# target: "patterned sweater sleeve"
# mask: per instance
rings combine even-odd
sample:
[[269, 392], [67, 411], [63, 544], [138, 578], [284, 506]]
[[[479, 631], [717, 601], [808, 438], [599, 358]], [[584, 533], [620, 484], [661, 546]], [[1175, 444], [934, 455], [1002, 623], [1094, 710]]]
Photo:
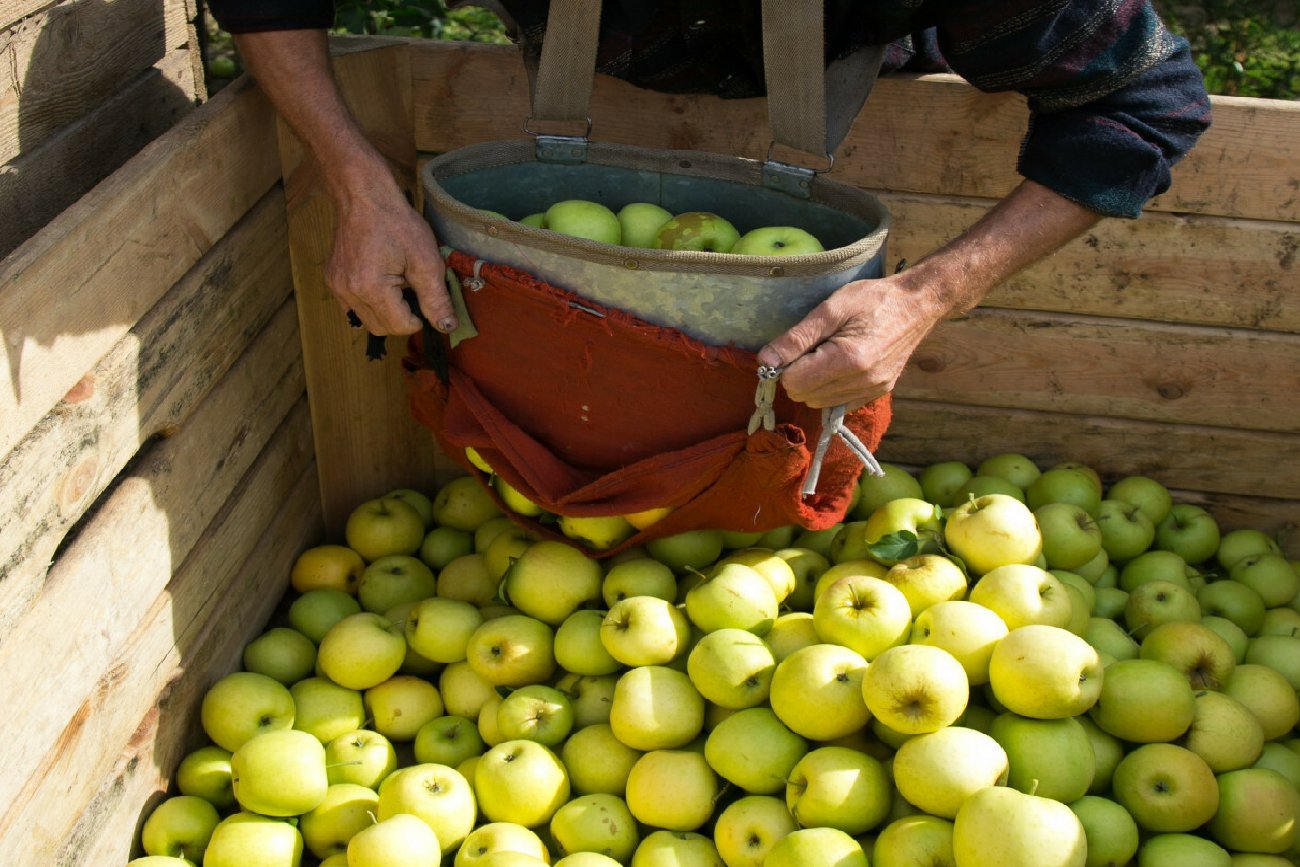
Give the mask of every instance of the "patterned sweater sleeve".
[[332, 26], [334, 19], [334, 8], [332, 0], [209, 0], [208, 5], [215, 19], [222, 29], [234, 34], [265, 31], [299, 29], [325, 29]]
[[940, 45], [950, 68], [984, 91], [1018, 91], [1026, 96], [1032, 118], [1019, 155], [1019, 173], [1098, 213], [1118, 217], [1137, 217], [1148, 200], [1170, 187], [1171, 167], [1189, 151], [1210, 121], [1210, 102], [1186, 41], [1168, 32], [1148, 0], [986, 0], [949, 3], [938, 29]]

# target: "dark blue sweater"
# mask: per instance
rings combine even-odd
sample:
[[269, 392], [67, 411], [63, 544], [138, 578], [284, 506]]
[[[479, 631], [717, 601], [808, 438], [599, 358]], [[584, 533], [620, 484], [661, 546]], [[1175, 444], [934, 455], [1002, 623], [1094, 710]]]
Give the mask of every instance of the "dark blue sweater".
[[[1188, 152], [1210, 121], [1209, 99], [1186, 42], [1165, 29], [1149, 0], [903, 0], [863, 3], [853, 0], [827, 0], [827, 54], [830, 58], [862, 44], [891, 44], [886, 68], [950, 69], [983, 91], [1016, 91], [1025, 95], [1032, 115], [1017, 164], [1021, 174], [1098, 213], [1135, 218], [1149, 199], [1169, 188], [1171, 167]], [[652, 89], [677, 92], [706, 91], [736, 98], [762, 93], [761, 45], [757, 2], [710, 0], [647, 3], [642, 0], [604, 0], [600, 70]], [[331, 0], [210, 0], [219, 23], [230, 32], [329, 27], [333, 19]], [[504, 0], [522, 33], [538, 38], [545, 24], [546, 0]]]

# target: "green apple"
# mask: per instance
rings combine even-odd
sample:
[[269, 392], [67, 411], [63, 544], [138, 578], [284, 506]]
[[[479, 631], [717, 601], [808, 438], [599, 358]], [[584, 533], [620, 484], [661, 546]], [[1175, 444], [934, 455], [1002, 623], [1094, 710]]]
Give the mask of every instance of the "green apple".
[[1044, 471], [1026, 487], [1026, 503], [1030, 509], [1035, 510], [1048, 502], [1064, 502], [1073, 503], [1082, 507], [1090, 514], [1096, 514], [1101, 500], [1102, 488], [1090, 474], [1078, 468], [1057, 465]]
[[720, 856], [728, 867], [762, 867], [769, 850], [783, 837], [798, 829], [782, 798], [765, 795], [745, 795], [726, 805], [717, 815], [713, 836]]
[[1261, 530], [1252, 528], [1237, 528], [1222, 534], [1215, 556], [1216, 561], [1223, 569], [1231, 571], [1238, 561], [1246, 557], [1262, 554], [1270, 554], [1277, 555], [1281, 553], [1280, 547], [1273, 537]]
[[939, 536], [943, 531], [941, 522], [942, 508], [922, 498], [894, 498], [882, 504], [863, 522], [855, 521], [845, 524], [842, 532], [832, 544], [832, 560], [837, 563], [871, 557], [886, 565], [891, 565], [898, 560], [869, 550], [885, 537], [899, 534], [916, 537], [922, 541]]
[[486, 746], [479, 734], [474, 720], [457, 715], [443, 715], [425, 722], [418, 731], [412, 745], [415, 762], [446, 765], [454, 768], [467, 758], [480, 755], [486, 750]]
[[704, 211], [690, 211], [676, 215], [661, 227], [652, 246], [656, 249], [698, 251], [728, 253], [739, 239], [741, 235], [729, 221], [715, 213]]
[[483, 622], [483, 616], [478, 607], [467, 601], [431, 595], [427, 598], [423, 598], [414, 604], [403, 624], [404, 635], [409, 646], [431, 661], [441, 663], [451, 663], [466, 659], [469, 638]]
[[483, 704], [490, 695], [495, 695], [495, 687], [476, 673], [466, 660], [445, 666], [438, 678], [438, 687], [444, 703], [444, 710], [447, 714], [476, 719]]
[[1221, 534], [1217, 520], [1202, 507], [1187, 502], [1173, 505], [1168, 515], [1157, 524], [1154, 548], [1178, 553], [1189, 565], [1199, 565], [1214, 556], [1220, 544]]
[[1261, 723], [1266, 742], [1283, 737], [1300, 723], [1300, 697], [1281, 673], [1268, 666], [1256, 663], [1242, 663], [1237, 666], [1222, 687], [1224, 693], [1235, 698], [1248, 708]]
[[1106, 586], [1117, 586], [1118, 568], [1111, 563], [1103, 547], [1093, 559], [1082, 565], [1075, 567], [1072, 571], [1082, 577], [1093, 585], [1095, 589]]
[[535, 228], [545, 228], [545, 212], [533, 212], [519, 219], [521, 224]]
[[[811, 613], [815, 597], [815, 589], [819, 576], [832, 566], [825, 551], [819, 551], [809, 547], [792, 547], [778, 550], [774, 552], [790, 565], [796, 580], [795, 587], [783, 602], [783, 607], [790, 611]], [[828, 551], [829, 541], [825, 547]]]
[[1161, 624], [1179, 621], [1199, 622], [1203, 612], [1196, 596], [1192, 591], [1172, 582], [1158, 580], [1143, 583], [1131, 591], [1124, 610], [1124, 622], [1130, 633], [1140, 641]]
[[1300, 791], [1300, 754], [1294, 751], [1281, 743], [1274, 741], [1263, 745], [1261, 753], [1259, 757], [1252, 766], [1256, 768], [1268, 768], [1276, 771], [1283, 776], [1296, 788]]
[[824, 246], [816, 237], [802, 228], [790, 226], [769, 226], [750, 230], [740, 237], [729, 252], [739, 255], [775, 256], [808, 255], [824, 251]]
[[1100, 653], [1105, 654], [1115, 660], [1137, 658], [1140, 654], [1140, 646], [1116, 620], [1105, 617], [1092, 616], [1089, 620], [1082, 637]]
[[953, 821], [930, 815], [909, 815], [894, 819], [878, 832], [871, 850], [870, 863], [876, 867], [915, 867], [919, 865], [930, 865], [934, 867], [955, 867], [955, 856], [953, 852]]
[[380, 497], [362, 502], [350, 512], [345, 524], [345, 537], [347, 545], [358, 553], [369, 563], [388, 555], [413, 555], [417, 553], [425, 535], [425, 524], [418, 510], [402, 499], [393, 497]]
[[377, 818], [382, 821], [398, 814], [409, 814], [417, 816], [434, 831], [444, 853], [454, 852], [476, 824], [478, 809], [475, 798], [475, 789], [461, 773], [452, 767], [435, 763], [423, 763], [404, 766], [386, 778], [378, 789]]
[[148, 855], [184, 858], [200, 864], [212, 834], [220, 820], [217, 808], [204, 798], [188, 795], [179, 795], [167, 798], [151, 810], [141, 829], [141, 845]]
[[1096, 519], [1077, 503], [1053, 502], [1044, 504], [1032, 512], [1039, 525], [1042, 537], [1042, 552], [1050, 568], [1073, 569], [1088, 563], [1103, 549], [1103, 538], [1101, 529]]
[[1118, 575], [1117, 586], [1128, 592], [1132, 592], [1137, 586], [1150, 581], [1162, 580], [1178, 584], [1192, 590], [1191, 578], [1196, 572], [1183, 557], [1175, 552], [1156, 549], [1152, 549], [1142, 553], [1124, 564]]
[[780, 554], [780, 549], [753, 547], [734, 551], [719, 560], [719, 565], [730, 563], [740, 563], [754, 569], [767, 579], [779, 604], [785, 602], [798, 586], [799, 579], [790, 562]]
[[1006, 786], [991, 786], [976, 792], [963, 803], [954, 820], [953, 847], [957, 864], [1005, 867], [1085, 867], [1087, 860], [1086, 832], [1080, 819], [1064, 804], [1053, 799], [1024, 793]]
[[327, 779], [330, 784], [351, 783], [374, 789], [390, 774], [396, 770], [398, 761], [394, 746], [387, 738], [375, 731], [359, 728], [333, 738], [326, 746]]
[[[1212, 630], [1223, 639], [1229, 645], [1233, 652], [1235, 661], [1239, 663], [1244, 662], [1250, 639], [1241, 627], [1232, 621], [1224, 617], [1212, 614], [1203, 614], [1201, 624]], [[1204, 612], [1204, 603], [1201, 604]]]
[[599, 516], [584, 516], [560, 515], [557, 525], [563, 535], [589, 550], [602, 551], [615, 547], [637, 533], [637, 529], [625, 518], [619, 515]]
[[1110, 587], [1096, 586], [1094, 590], [1094, 605], [1091, 613], [1094, 617], [1108, 619], [1114, 621], [1122, 620], [1123, 612], [1129, 596], [1128, 592], [1116, 587]]
[[1300, 576], [1285, 557], [1278, 553], [1267, 551], [1242, 556], [1236, 559], [1228, 572], [1229, 578], [1249, 586], [1257, 592], [1268, 609], [1286, 605], [1300, 593]]
[[284, 684], [289, 685], [310, 675], [315, 668], [316, 646], [307, 636], [295, 629], [287, 627], [272, 627], [245, 645], [242, 657], [244, 669], [266, 675]]
[[1085, 715], [1076, 718], [1086, 731], [1093, 749], [1095, 770], [1092, 783], [1087, 792], [1094, 795], [1108, 793], [1114, 769], [1125, 753], [1127, 745], [1114, 736], [1103, 731], [1090, 717]]
[[1065, 627], [1072, 619], [1073, 603], [1063, 584], [1048, 571], [1037, 566], [1025, 564], [1003, 564], [985, 573], [971, 589], [967, 597], [969, 601], [985, 606], [999, 615], [1009, 629], [1013, 630], [1023, 625], [1038, 624]]
[[921, 469], [918, 478], [923, 494], [923, 499], [947, 509], [955, 506], [963, 500], [957, 499], [956, 494], [974, 475], [973, 470], [964, 462], [956, 460], [949, 460], [929, 464]]
[[512, 485], [500, 475], [492, 477], [490, 482], [509, 513], [536, 518], [547, 514], [544, 508]]
[[478, 761], [474, 770], [473, 790], [482, 816], [490, 821], [512, 822], [532, 828], [547, 823], [559, 807], [569, 800], [570, 786], [567, 771], [556, 754], [543, 745], [533, 741], [515, 740], [500, 743], [488, 750]]
[[486, 522], [502, 515], [501, 510], [492, 499], [485, 485], [473, 476], [460, 476], [447, 482], [437, 491], [430, 504], [433, 521], [439, 526], [447, 527], [471, 533]]
[[223, 812], [235, 804], [231, 783], [230, 752], [214, 744], [208, 744], [186, 754], [179, 763], [174, 778], [180, 794], [201, 797]]
[[1262, 598], [1254, 589], [1238, 581], [1224, 579], [1209, 582], [1196, 591], [1196, 597], [1202, 612], [1202, 616], [1216, 616], [1225, 618], [1235, 624], [1248, 636], [1255, 635], [1262, 629], [1267, 609]]
[[792, 769], [808, 750], [807, 741], [787, 728], [769, 707], [753, 707], [740, 710], [718, 723], [709, 734], [704, 744], [704, 755], [709, 765], [720, 777], [749, 794], [770, 795], [784, 790], [786, 780]]
[[440, 862], [442, 850], [435, 831], [417, 816], [400, 813], [378, 821], [360, 831], [349, 841], [347, 853], [347, 867], [384, 867], [398, 864], [413, 867], [436, 867]]
[[1126, 808], [1143, 831], [1155, 833], [1191, 831], [1203, 825], [1213, 817], [1218, 807], [1219, 795], [1214, 773], [1201, 757], [1187, 748], [1170, 743], [1148, 743], [1130, 750], [1117, 766], [1112, 777], [1112, 788], [1116, 801]]
[[1169, 515], [1173, 506], [1172, 496], [1167, 488], [1160, 482], [1147, 476], [1135, 475], [1122, 478], [1110, 486], [1106, 493], [1108, 498], [1130, 503], [1140, 508], [1153, 525], [1157, 525]]
[[434, 684], [419, 676], [398, 674], [366, 690], [363, 694], [363, 702], [373, 728], [394, 742], [411, 742], [425, 723], [441, 715], [445, 711], [441, 696]]
[[623, 665], [633, 666], [666, 664], [686, 651], [690, 640], [690, 624], [685, 613], [672, 602], [658, 596], [638, 595], [616, 601], [605, 614], [600, 625], [599, 638], [602, 646], [612, 659]]
[[1263, 618], [1258, 635], [1272, 635], [1293, 636], [1300, 635], [1300, 610], [1289, 605], [1267, 609]]
[[618, 245], [621, 239], [621, 226], [618, 216], [609, 208], [599, 203], [580, 199], [572, 199], [553, 203], [545, 212], [544, 220], [546, 229], [563, 234], [605, 244]]
[[405, 658], [407, 647], [402, 623], [395, 624], [379, 614], [365, 611], [344, 618], [333, 625], [322, 638], [318, 650], [318, 664], [320, 672], [339, 685], [356, 690], [364, 690], [383, 682], [397, 672]]
[[816, 632], [812, 613], [805, 611], [791, 611], [784, 614], [779, 615], [768, 634], [763, 639], [767, 645], [775, 662], [780, 662], [796, 650], [822, 642]]
[[652, 596], [673, 603], [677, 596], [677, 581], [672, 569], [666, 565], [650, 557], [643, 557], [609, 565], [602, 581], [601, 592], [606, 608], [612, 608], [615, 603], [623, 599], [636, 596]]
[[1013, 629], [993, 648], [989, 668], [990, 685], [999, 702], [1009, 710], [1022, 716], [1049, 719], [1077, 716], [1086, 712], [1097, 700], [1101, 692], [1103, 680], [1102, 664], [1095, 648], [1084, 639], [1059, 627], [1039, 624], [1031, 624]]
[[[1237, 662], [1233, 649], [1220, 635], [1199, 621], [1170, 621], [1153, 628], [1141, 641], [1140, 654], [1142, 658], [1162, 660], [1185, 672], [1194, 689], [1219, 689], [1235, 669]], [[1296, 645], [1300, 651], [1300, 641]]]
[[575, 729], [595, 724], [608, 723], [614, 694], [620, 674], [592, 676], [567, 672], [554, 682], [555, 687], [567, 696], [573, 709]]
[[1155, 525], [1140, 506], [1119, 499], [1102, 499], [1098, 505], [1095, 514], [1095, 520], [1101, 532], [1103, 547], [1112, 562], [1123, 563], [1144, 552], [1152, 545], [1155, 535]]
[[684, 601], [686, 614], [691, 623], [705, 632], [726, 628], [744, 629], [762, 637], [769, 631], [779, 612], [779, 602], [768, 579], [754, 568], [740, 563], [722, 561], [707, 572], [703, 580], [686, 592]]
[[776, 661], [773, 653], [763, 639], [744, 629], [734, 628], [723, 628], [704, 634], [690, 651], [687, 660], [687, 675], [705, 699], [725, 708], [752, 708], [767, 701]]
[[167, 856], [153, 856], [147, 855], [127, 861], [127, 867], [193, 867], [193, 862], [186, 858]]
[[286, 821], [245, 811], [226, 816], [214, 829], [203, 859], [203, 867], [296, 867], [300, 864], [303, 850], [303, 841], [298, 828]]
[[816, 601], [823, 596], [827, 588], [841, 579], [851, 576], [868, 576], [875, 578], [883, 579], [888, 572], [890, 567], [880, 563], [873, 559], [852, 559], [836, 562], [819, 575], [814, 585], [812, 594], [813, 604], [808, 610], [815, 611]]
[[511, 566], [505, 576], [505, 591], [510, 603], [522, 613], [556, 627], [578, 608], [600, 600], [603, 574], [599, 563], [585, 555], [582, 551], [560, 542], [543, 540], [528, 547]]
[[862, 846], [848, 833], [832, 827], [805, 827], [788, 834], [774, 844], [763, 863], [765, 867], [868, 867], [868, 857]]
[[349, 841], [359, 832], [373, 824], [378, 802], [378, 794], [370, 788], [352, 783], [338, 783], [329, 785], [323, 801], [314, 808], [301, 816], [298, 826], [306, 848], [320, 860], [339, 853], [346, 854]]
[[769, 706], [790, 730], [810, 740], [827, 741], [856, 732], [869, 722], [870, 715], [862, 696], [862, 680], [869, 663], [863, 656], [850, 648], [837, 644], [823, 643], [796, 650], [779, 663], [774, 671], [769, 692]]
[[615, 673], [622, 668], [622, 664], [609, 653], [602, 642], [602, 628], [607, 612], [596, 609], [579, 609], [566, 618], [556, 630], [554, 640], [554, 652], [558, 666], [566, 672], [595, 676]]
[[1280, 774], [1268, 768], [1247, 768], [1223, 773], [1218, 778], [1219, 808], [1207, 824], [1208, 835], [1221, 845], [1233, 851], [1269, 854], [1283, 854], [1291, 850], [1297, 838], [1297, 827], [1300, 822], [1300, 793]]
[[1100, 696], [1088, 713], [1102, 730], [1123, 740], [1135, 743], [1170, 742], [1183, 735], [1191, 725], [1195, 710], [1194, 692], [1187, 677], [1178, 668], [1159, 660], [1138, 658], [1116, 661], [1105, 668]]
[[1006, 752], [1009, 762], [1008, 785], [1020, 791], [1068, 803], [1078, 799], [1088, 792], [1096, 772], [1095, 756], [1089, 736], [1078, 720], [1072, 717], [1045, 720], [1023, 717], [1007, 711], [994, 718], [989, 734]]
[[950, 559], [940, 555], [925, 554], [905, 559], [894, 564], [884, 576], [884, 580], [900, 589], [908, 601], [913, 618], [919, 615], [930, 606], [939, 602], [965, 598], [967, 590], [967, 579], [965, 573]]
[[969, 687], [964, 668], [951, 654], [939, 647], [920, 644], [903, 644], [883, 651], [873, 660], [863, 674], [862, 691], [865, 703], [875, 718], [899, 732], [906, 734], [918, 734], [936, 731], [955, 722], [965, 709], [969, 698]]
[[640, 666], [631, 669], [620, 676], [615, 687], [609, 721], [614, 733], [624, 744], [641, 751], [679, 748], [687, 744], [703, 730], [705, 701], [686, 673], [663, 666]]
[[993, 651], [999, 641], [1008, 634], [1007, 626], [1000, 616], [991, 609], [968, 600], [952, 600], [937, 603], [927, 608], [915, 617], [909, 637], [910, 643], [929, 645], [944, 649], [962, 665], [970, 685], [982, 685], [989, 681], [989, 665]]
[[484, 622], [471, 636], [467, 646], [467, 661], [471, 669], [484, 680], [496, 686], [518, 687], [547, 681], [555, 671], [554, 634], [550, 626], [541, 620], [522, 614], [508, 614]]
[[882, 476], [874, 476], [864, 473], [857, 484], [858, 500], [850, 512], [851, 519], [865, 520], [882, 505], [891, 500], [903, 498], [923, 500], [924, 494], [919, 481], [906, 469], [896, 464], [881, 462]]
[[422, 561], [436, 572], [440, 571], [449, 563], [459, 557], [474, 553], [473, 542], [474, 537], [471, 532], [447, 526], [434, 526], [426, 535], [417, 554]]
[[1139, 828], [1128, 811], [1114, 800], [1096, 795], [1087, 795], [1069, 804], [1070, 808], [1078, 817], [1084, 828], [1087, 844], [1087, 859], [1084, 867], [1112, 867], [1130, 863], [1139, 849]]
[[290, 729], [294, 723], [295, 707], [290, 690], [278, 681], [265, 675], [252, 672], [234, 672], [221, 678], [205, 692], [200, 709], [200, 717], [203, 730], [214, 743], [232, 753], [253, 736], [268, 732]]
[[310, 733], [326, 744], [338, 736], [362, 727], [367, 719], [362, 692], [342, 686], [325, 677], [310, 677], [299, 681], [290, 687], [296, 710], [293, 728]]
[[610, 726], [606, 723], [589, 725], [574, 731], [561, 747], [559, 755], [569, 774], [572, 791], [579, 794], [605, 793], [621, 795], [625, 792], [627, 777], [642, 752], [629, 747], [618, 740]]
[[717, 561], [723, 550], [723, 537], [719, 530], [700, 529], [685, 531], [647, 541], [645, 547], [652, 558], [670, 567], [675, 573], [680, 574], [694, 570], [701, 570]]
[[549, 860], [549, 854], [544, 842], [534, 831], [517, 823], [501, 822], [488, 822], [478, 826], [470, 832], [457, 850], [454, 859], [454, 867], [472, 867], [490, 861], [497, 853], [516, 853], [535, 858], [545, 862]]
[[649, 202], [634, 202], [623, 206], [616, 215], [621, 227], [621, 242], [623, 246], [639, 248], [652, 248], [660, 229], [673, 218], [672, 213], [657, 204]]
[[436, 597], [449, 601], [462, 601], [480, 608], [490, 605], [497, 597], [499, 579], [490, 574], [485, 554], [475, 552], [458, 556], [447, 563], [438, 573]]
[[1041, 475], [1041, 470], [1031, 458], [1021, 453], [1009, 452], [994, 455], [984, 459], [977, 466], [975, 472], [976, 476], [995, 476], [1005, 479], [1023, 490]]
[[636, 820], [646, 825], [673, 831], [692, 831], [704, 825], [711, 818], [720, 790], [718, 777], [701, 752], [693, 749], [654, 749], [639, 757], [628, 774], [625, 793], [626, 803]]
[[559, 808], [551, 819], [549, 831], [560, 853], [567, 855], [579, 852], [593, 852], [605, 855], [623, 864], [632, 857], [640, 838], [636, 822], [624, 800], [617, 795], [598, 793], [577, 796]]
[[861, 574], [850, 574], [836, 580], [821, 593], [813, 606], [814, 625], [819, 636], [825, 641], [840, 644], [852, 649], [869, 661], [888, 648], [905, 642], [910, 632], [912, 616], [906, 596], [896, 587], [883, 579]]
[[851, 835], [860, 834], [881, 824], [890, 809], [892, 786], [882, 762], [856, 749], [837, 746], [822, 746], [807, 752], [792, 769], [785, 788], [786, 804], [797, 824], [805, 828], [820, 826], [834, 828]]
[[383, 496], [401, 500], [416, 509], [422, 519], [426, 532], [434, 527], [435, 523], [442, 523], [437, 520], [435, 504], [434, 500], [420, 490], [410, 487], [401, 487], [389, 491]]
[[302, 814], [316, 807], [324, 798], [329, 785], [326, 764], [325, 748], [317, 738], [305, 732], [289, 729], [258, 734], [233, 751], [231, 761], [233, 791], [237, 801], [244, 810], [274, 817], [288, 817]]
[[910, 738], [898, 747], [892, 762], [893, 781], [899, 792], [910, 804], [931, 815], [952, 820], [965, 799], [986, 786], [1007, 784], [1009, 761], [1006, 749], [988, 734], [954, 724], [935, 731]]
[[1042, 553], [1042, 534], [1033, 513], [1025, 503], [1005, 495], [991, 494], [962, 502], [948, 514], [943, 531], [949, 550], [963, 561], [972, 574], [983, 575], [1000, 566], [1011, 564], [1034, 564]]
[[1139, 867], [1231, 867], [1233, 860], [1229, 852], [1212, 841], [1192, 833], [1165, 833], [1150, 836], [1142, 843], [1137, 860]]
[[1264, 634], [1249, 639], [1244, 661], [1253, 664], [1261, 664], [1272, 668], [1282, 674], [1294, 689], [1300, 690], [1300, 638], [1295, 635], [1286, 635]]
[[572, 729], [574, 719], [573, 708], [566, 694], [556, 688], [543, 684], [532, 684], [514, 690], [504, 697], [496, 712], [497, 729], [501, 737], [507, 740], [527, 739], [535, 741], [549, 747], [556, 747], [566, 738]]
[[993, 476], [984, 476], [974, 475], [957, 490], [953, 496], [954, 503], [964, 502], [970, 499], [993, 494], [1007, 495], [1024, 502], [1025, 494], [1023, 490], [1004, 478]]
[[697, 832], [675, 832], [661, 829], [652, 832], [643, 838], [631, 860], [631, 867], [725, 867], [712, 839]]

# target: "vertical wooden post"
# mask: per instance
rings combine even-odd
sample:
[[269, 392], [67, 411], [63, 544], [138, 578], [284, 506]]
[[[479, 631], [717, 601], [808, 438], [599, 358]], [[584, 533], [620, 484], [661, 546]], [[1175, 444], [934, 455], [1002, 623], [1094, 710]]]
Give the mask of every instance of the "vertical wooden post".
[[[332, 539], [341, 539], [347, 516], [358, 503], [397, 487], [415, 487], [431, 493], [451, 464], [440, 457], [432, 434], [411, 417], [400, 360], [405, 353], [405, 338], [389, 337], [387, 357], [381, 361], [367, 359], [365, 330], [351, 327], [325, 283], [324, 275], [332, 244], [335, 214], [322, 184], [319, 169], [284, 122], [279, 124], [290, 248], [325, 525]], [[413, 132], [410, 62], [405, 46], [347, 39], [335, 45], [335, 73], [344, 96], [368, 136], [388, 158], [399, 181], [415, 201], [418, 186]]]

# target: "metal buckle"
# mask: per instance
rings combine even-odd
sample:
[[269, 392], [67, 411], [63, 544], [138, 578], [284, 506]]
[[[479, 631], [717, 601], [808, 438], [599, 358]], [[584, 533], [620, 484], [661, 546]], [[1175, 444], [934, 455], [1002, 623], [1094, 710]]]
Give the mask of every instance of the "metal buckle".
[[589, 116], [585, 119], [585, 129], [582, 135], [569, 135], [547, 134], [531, 128], [533, 117], [528, 115], [523, 122], [523, 131], [536, 139], [536, 157], [539, 161], [564, 164], [580, 164], [586, 161], [588, 140], [592, 127], [592, 122]]
[[772, 153], [776, 143], [770, 142], [762, 169], [762, 186], [780, 191], [797, 198], [810, 198], [813, 180], [817, 174], [828, 172], [834, 167], [834, 155], [829, 152], [825, 154], [826, 164], [825, 168], [813, 168], [800, 166], [774, 159]]

